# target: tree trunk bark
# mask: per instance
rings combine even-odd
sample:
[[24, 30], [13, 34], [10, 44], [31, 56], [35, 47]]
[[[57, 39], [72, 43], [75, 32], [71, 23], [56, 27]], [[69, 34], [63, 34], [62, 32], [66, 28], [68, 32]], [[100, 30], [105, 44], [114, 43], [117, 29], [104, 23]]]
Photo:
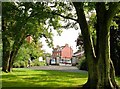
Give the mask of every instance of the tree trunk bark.
[[114, 73], [114, 68], [112, 64], [112, 62], [110, 58], [110, 20], [107, 18], [106, 9], [105, 3], [97, 3], [96, 5], [97, 21], [97, 29], [96, 27], [97, 35], [97, 53], [98, 51], [96, 58], [97, 60], [98, 58], [98, 83], [99, 89], [103, 89], [105, 88], [112, 89], [116, 89], [117, 87], [117, 85], [115, 81], [114, 82], [115, 78]]
[[10, 54], [10, 58], [9, 62], [8, 71], [11, 72], [12, 70], [14, 61], [17, 54], [21, 46], [22, 45], [25, 38], [25, 35], [23, 34], [20, 39], [19, 37], [17, 41], [16, 39], [15, 42], [14, 42], [12, 50]]
[[86, 84], [84, 85], [83, 86], [84, 89], [96, 89], [98, 86], [97, 87], [98, 83], [98, 69], [97, 62], [96, 62], [92, 60], [96, 60], [89, 57], [89, 59], [87, 58], [85, 59], [90, 61], [87, 61], [88, 67], [88, 80]]
[[8, 72], [8, 63], [10, 55], [10, 44], [8, 40], [6, 33], [5, 35], [6, 31], [6, 25], [4, 21], [4, 18], [2, 18], [2, 39], [3, 47], [3, 51], [2, 64], [2, 71], [7, 72]]
[[12, 51], [10, 57], [8, 69], [8, 72], [11, 72], [13, 64], [14, 59], [17, 53], [16, 52], [18, 51]]
[[3, 41], [3, 51], [2, 64], [2, 71], [7, 72], [8, 72], [8, 63], [10, 55], [10, 44], [8, 40], [6, 39], [8, 38], [4, 38]]

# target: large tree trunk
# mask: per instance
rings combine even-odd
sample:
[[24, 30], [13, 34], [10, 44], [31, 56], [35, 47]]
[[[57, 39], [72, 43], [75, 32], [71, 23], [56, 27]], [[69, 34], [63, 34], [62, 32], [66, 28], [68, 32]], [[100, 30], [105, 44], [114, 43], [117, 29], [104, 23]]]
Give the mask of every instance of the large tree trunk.
[[16, 57], [19, 50], [21, 46], [22, 45], [25, 38], [25, 35], [24, 34], [20, 34], [22, 35], [20, 39], [19, 37], [17, 40], [16, 39], [13, 45], [12, 50], [10, 54], [9, 64], [8, 62], [9, 65], [8, 68], [9, 73], [10, 71], [11, 73], [13, 66], [13, 65], [15, 58]]
[[3, 51], [2, 64], [2, 71], [7, 72], [8, 72], [8, 63], [10, 55], [10, 44], [8, 40], [6, 39], [8, 38], [3, 38]]
[[74, 4], [78, 18], [78, 22], [80, 26], [82, 35], [83, 37], [85, 52], [85, 56], [87, 61], [88, 67], [88, 79], [87, 83], [82, 87], [89, 89], [102, 89], [106, 88], [111, 89], [116, 89], [118, 88], [116, 83], [115, 80], [114, 67], [110, 58], [110, 28], [110, 23], [111, 17], [106, 17], [106, 10], [105, 3], [100, 3], [96, 4], [97, 22], [97, 30], [96, 28], [97, 34], [97, 39], [96, 52], [93, 46], [93, 44], [92, 40], [90, 36], [90, 33], [85, 16], [83, 8], [83, 3], [81, 2], [75, 2], [72, 4]]
[[5, 33], [6, 33], [6, 28], [5, 23], [3, 17], [2, 20], [2, 39], [3, 47], [3, 51], [2, 64], [2, 71], [7, 72], [8, 72], [8, 63], [10, 55], [10, 44], [7, 37]]
[[85, 59], [89, 61], [87, 61], [88, 67], [88, 80], [86, 84], [82, 86], [84, 87], [82, 88], [89, 89], [96, 89], [97, 86], [98, 88], [98, 83], [97, 85], [98, 81], [98, 68], [97, 63], [98, 62], [92, 61], [96, 59], [93, 59], [89, 57], [90, 58], [87, 58]]
[[83, 37], [84, 46], [85, 52], [85, 56], [87, 61], [88, 67], [88, 79], [87, 83], [83, 86], [85, 89], [88, 88], [96, 88], [97, 87], [98, 79], [98, 70], [97, 61], [95, 57], [94, 46], [93, 48], [92, 36], [91, 38], [90, 33], [87, 23], [84, 12], [83, 8], [82, 4], [83, 5], [82, 3], [75, 2], [72, 4], [74, 4], [76, 11], [76, 12], [78, 16], [78, 22], [80, 26], [82, 35]]
[[105, 87], [111, 89], [116, 89], [117, 87], [117, 85], [115, 81], [113, 80], [115, 79], [114, 72], [114, 65], [113, 67], [112, 62], [110, 58], [110, 19], [105, 16], [107, 16], [106, 12], [106, 8], [105, 3], [97, 3], [96, 5], [97, 21], [97, 26], [96, 30], [98, 34], [97, 35], [98, 38], [97, 39], [98, 44], [97, 42], [98, 47], [97, 45], [98, 54], [96, 58], [97, 60], [98, 58], [98, 75], [99, 73], [98, 80], [98, 85], [100, 88], [104, 88]]
[[98, 52], [97, 56], [98, 62], [98, 71], [99, 69], [98, 73], [99, 71], [98, 82], [98, 86], [101, 88], [107, 87], [110, 88], [111, 86], [110, 81], [110, 77], [109, 79], [110, 75], [110, 56], [109, 52], [110, 54], [109, 49], [110, 49], [109, 46], [110, 45], [108, 39], [109, 41], [109, 35], [110, 37], [109, 30], [108, 31], [107, 26], [105, 16], [105, 9], [106, 11], [105, 7], [105, 3], [98, 3], [100, 4], [96, 4], [97, 21], [97, 29], [96, 27], [97, 35], [98, 38], [97, 39], [98, 44], [97, 42], [98, 47], [97, 45], [98, 49], [97, 47]]
[[9, 72], [13, 71], [12, 70], [13, 64], [15, 57], [17, 54], [18, 50], [14, 50], [16, 51], [12, 51], [10, 57], [8, 69]]

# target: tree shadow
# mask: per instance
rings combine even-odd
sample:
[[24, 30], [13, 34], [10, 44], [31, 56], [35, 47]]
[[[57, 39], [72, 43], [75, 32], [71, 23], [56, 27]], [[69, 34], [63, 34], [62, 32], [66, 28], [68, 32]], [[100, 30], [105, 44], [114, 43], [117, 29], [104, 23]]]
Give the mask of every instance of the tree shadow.
[[[56, 74], [56, 71], [38, 70], [31, 70], [33, 71], [37, 71], [36, 73], [34, 72], [27, 73], [29, 74], [27, 75], [23, 73], [21, 74], [18, 72], [27, 72], [27, 69], [26, 71], [24, 70], [17, 70], [19, 71], [14, 71], [14, 72], [13, 76], [12, 74], [5, 75], [7, 74], [1, 76], [3, 77], [2, 83], [4, 87], [3, 88], [3, 89], [8, 88], [14, 89], [19, 88], [17, 89], [21, 88], [23, 89], [29, 87], [29, 89], [37, 89], [35, 88], [43, 89], [43, 87], [47, 89], [49, 88], [50, 89], [50, 88], [55, 89], [62, 89], [60, 88], [65, 89], [63, 88], [67, 89], [65, 88], [70, 89], [76, 89], [81, 87], [81, 84], [80, 86], [70, 87], [68, 85], [66, 86], [60, 85], [61, 81], [63, 83], [67, 83], [74, 84], [75, 82], [71, 80], [65, 80], [69, 78], [69, 77], [76, 78], [87, 78], [87, 75], [78, 75], [78, 73], [69, 73], [68, 75], [68, 72], [64, 73], [63, 73], [60, 71], [59, 70]], [[43, 74], [41, 73], [44, 72]], [[42, 83], [44, 84], [39, 84]]]

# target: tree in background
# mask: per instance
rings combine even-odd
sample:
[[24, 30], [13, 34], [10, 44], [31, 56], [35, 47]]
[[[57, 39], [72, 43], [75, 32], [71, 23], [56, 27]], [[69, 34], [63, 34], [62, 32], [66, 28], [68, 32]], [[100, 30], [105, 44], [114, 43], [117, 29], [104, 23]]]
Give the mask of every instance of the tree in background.
[[120, 59], [119, 61], [120, 57], [120, 13], [118, 13], [113, 19], [114, 25], [113, 23], [110, 29], [110, 36], [111, 34], [110, 41], [110, 46], [111, 50], [110, 48], [111, 58], [112, 59], [115, 69], [116, 72], [115, 72], [117, 76], [120, 76], [120, 69], [119, 71], [120, 65], [119, 67], [120, 63]]
[[[15, 60], [13, 64], [14, 67], [22, 67], [20, 66], [25, 67], [29, 66], [28, 65], [28, 59], [30, 59], [32, 60], [30, 61], [34, 62], [32, 61], [37, 60], [38, 64], [40, 64], [38, 59], [39, 57], [43, 57], [44, 55], [44, 50], [42, 50], [42, 44], [39, 40], [35, 45], [35, 42], [34, 41], [30, 43], [26, 42], [23, 44], [19, 50], [17, 56], [16, 54]], [[31, 58], [31, 56], [33, 58], [35, 59], [32, 59]]]

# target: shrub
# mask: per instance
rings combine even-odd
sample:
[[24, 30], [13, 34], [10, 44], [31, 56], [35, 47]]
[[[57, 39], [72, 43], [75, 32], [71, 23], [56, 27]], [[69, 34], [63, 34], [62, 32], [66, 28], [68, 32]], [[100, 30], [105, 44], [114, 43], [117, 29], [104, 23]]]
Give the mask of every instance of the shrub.
[[28, 65], [28, 60], [25, 60], [24, 63], [25, 63], [25, 67], [29, 66]]
[[26, 61], [17, 61], [13, 63], [13, 67], [16, 68], [22, 68], [27, 67], [27, 65]]
[[20, 63], [16, 62], [13, 64], [14, 69], [15, 68], [20, 68]]
[[34, 66], [40, 66], [39, 60], [37, 59], [35, 59], [32, 64]]
[[87, 61], [86, 60], [82, 60], [80, 67], [80, 70], [88, 70]]
[[[28, 67], [28, 60], [23, 60], [25, 61], [21, 60], [23, 61], [18, 60], [20, 61], [16, 61], [13, 63], [13, 67], [16, 68], [21, 68]], [[36, 59], [32, 61], [31, 61], [30, 65], [33, 66], [44, 66], [45, 64], [44, 60], [43, 62], [39, 62], [39, 61], [40, 60]]]
[[25, 61], [20, 61], [20, 67], [22, 68], [26, 67]]
[[85, 56], [84, 56], [82, 57], [81, 57], [79, 62], [78, 67], [80, 70], [88, 70], [87, 62], [85, 58]]
[[43, 62], [45, 61], [41, 62], [37, 59], [35, 59], [32, 64], [34, 66], [41, 66], [45, 65], [45, 62]]

